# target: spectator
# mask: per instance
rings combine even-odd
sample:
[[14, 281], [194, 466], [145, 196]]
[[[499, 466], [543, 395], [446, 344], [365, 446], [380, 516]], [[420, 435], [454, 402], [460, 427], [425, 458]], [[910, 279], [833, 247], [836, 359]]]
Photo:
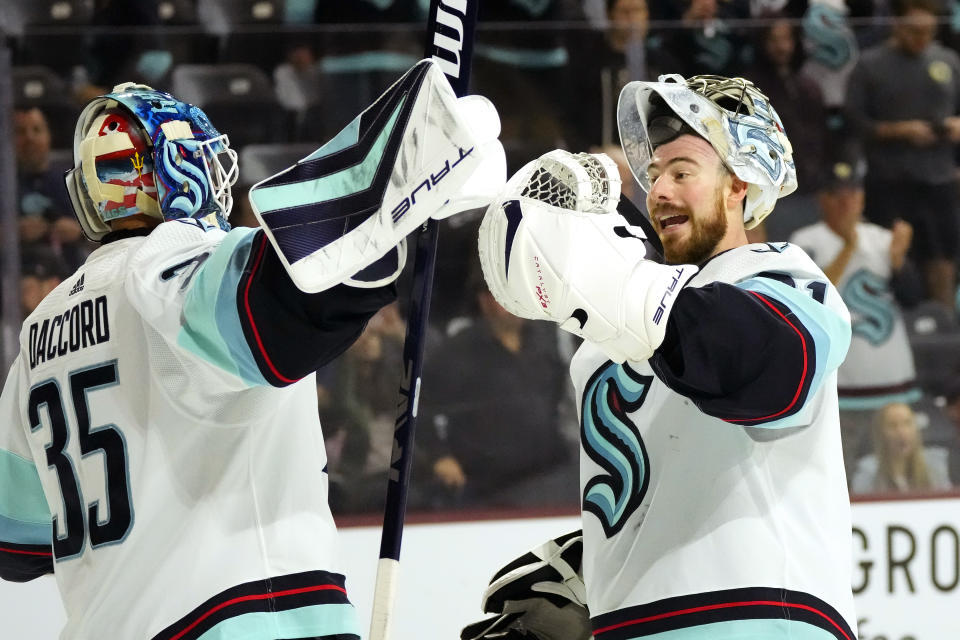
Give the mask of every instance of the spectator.
[[857, 459], [867, 453], [869, 429], [873, 419], [873, 412], [891, 402], [913, 402], [919, 399], [920, 392], [916, 384], [914, 362], [903, 318], [893, 290], [908, 287], [911, 271], [905, 258], [913, 235], [910, 225], [902, 220], [895, 221], [891, 230], [863, 221], [864, 200], [863, 177], [865, 170], [863, 159], [849, 155], [840, 161], [831, 164], [823, 179], [818, 197], [822, 221], [796, 231], [789, 240], [804, 249], [838, 289], [851, 314], [852, 338], [848, 353], [838, 372], [838, 390], [844, 458], [849, 478]]
[[824, 103], [831, 115], [837, 129], [845, 125], [842, 114], [849, 77], [857, 62], [860, 48], [854, 33], [848, 25], [844, 8], [831, 0], [816, 0], [809, 3], [803, 18], [803, 45], [807, 58], [801, 69], [802, 73], [816, 82], [820, 88]]
[[652, 39], [648, 38], [649, 16], [647, 0], [604, 0], [605, 20], [603, 28], [591, 33], [594, 37], [587, 46], [577, 49], [571, 62], [574, 80], [582, 84], [576, 92], [578, 109], [575, 115], [576, 130], [566, 134], [576, 148], [594, 145], [619, 146], [616, 115], [619, 93], [628, 81], [635, 79], [654, 79], [661, 73], [673, 71], [674, 63], [660, 48], [651, 46]]
[[735, 6], [725, 6], [722, 11], [717, 0], [681, 0], [676, 5], [682, 8], [679, 28], [670, 28], [656, 33], [664, 54], [671, 62], [668, 72], [681, 74], [685, 77], [700, 74], [729, 75], [738, 65], [737, 55], [743, 48], [740, 39], [727, 24], [725, 18], [746, 17], [737, 14]]
[[294, 44], [287, 49], [285, 61], [273, 69], [273, 76], [275, 88], [278, 101], [285, 109], [302, 114], [309, 105], [318, 101], [319, 96], [317, 75], [318, 69], [316, 52], [310, 44], [300, 42]]
[[944, 412], [949, 419], [954, 429], [953, 437], [953, 441], [949, 449], [948, 462], [949, 478], [953, 486], [960, 486], [960, 382], [955, 381], [948, 390], [945, 397], [946, 402]]
[[59, 285], [70, 272], [67, 267], [56, 253], [48, 247], [41, 246], [25, 247], [21, 253], [21, 309], [22, 317], [26, 318], [36, 308], [46, 295]]
[[806, 75], [799, 73], [800, 61], [796, 30], [784, 14], [768, 14], [770, 21], [757, 35], [755, 60], [745, 75], [757, 85], [763, 87], [771, 102], [776, 105], [785, 129], [792, 136], [798, 179], [798, 190], [777, 204], [783, 210], [769, 220], [768, 235], [774, 240], [786, 239], [791, 231], [815, 221], [815, 206], [814, 197], [816, 180], [824, 159], [826, 116], [819, 86]]
[[331, 507], [335, 514], [369, 512], [381, 509], [386, 485], [386, 473], [390, 465], [393, 429], [397, 413], [397, 400], [405, 327], [397, 304], [393, 303], [377, 312], [353, 346], [345, 352], [343, 357], [317, 376], [324, 380], [320, 393], [320, 416], [329, 436], [325, 436], [331, 485]]
[[[582, 117], [581, 105], [572, 97], [578, 95], [580, 88], [576, 67], [570, 64], [579, 49], [577, 38], [584, 30], [559, 31], [551, 22], [585, 22], [581, 4], [564, 0], [541, 0], [537, 2], [516, 2], [512, 0], [485, 0], [478, 5], [478, 23], [498, 23], [497, 27], [478, 31], [472, 80], [474, 86], [501, 108], [501, 136], [507, 151], [508, 166], [519, 166], [533, 154], [539, 154], [552, 148], [582, 144], [586, 146], [592, 142], [576, 138], [578, 126], [569, 127], [567, 123], [579, 123]], [[510, 109], [504, 105], [517, 105]]]
[[481, 507], [577, 504], [577, 495], [573, 434], [576, 425], [563, 423], [563, 404], [569, 402], [568, 380], [559, 354], [556, 328], [517, 318], [500, 307], [477, 274], [470, 279], [479, 313], [474, 322], [440, 344], [435, 357], [427, 358], [424, 378], [431, 387], [421, 406], [423, 413], [419, 443], [423, 450], [416, 458], [424, 469], [417, 477], [430, 478], [418, 488], [427, 501], [426, 506]]
[[945, 490], [951, 488], [946, 465], [946, 450], [936, 447], [925, 448], [912, 410], [906, 403], [892, 403], [878, 411], [873, 430], [874, 452], [860, 460], [853, 478], [851, 493], [874, 493], [887, 492], [900, 493], [918, 491]]
[[63, 173], [69, 166], [58, 166], [51, 162], [51, 134], [45, 115], [38, 107], [16, 109], [14, 115], [15, 151], [17, 166], [18, 194], [18, 206], [20, 213], [20, 236], [24, 245], [51, 243], [63, 256], [72, 270], [84, 260], [90, 249], [74, 216], [63, 181]]
[[873, 222], [889, 227], [895, 219], [902, 217], [913, 226], [915, 233], [913, 253], [924, 273], [927, 296], [951, 308], [956, 288], [956, 261], [958, 246], [958, 224], [955, 146], [960, 140], [960, 56], [934, 41], [937, 27], [937, 4], [931, 0], [901, 0], [896, 9], [897, 20], [891, 41], [866, 51], [851, 76], [847, 99], [847, 114], [865, 140], [869, 171], [866, 184], [867, 214]]

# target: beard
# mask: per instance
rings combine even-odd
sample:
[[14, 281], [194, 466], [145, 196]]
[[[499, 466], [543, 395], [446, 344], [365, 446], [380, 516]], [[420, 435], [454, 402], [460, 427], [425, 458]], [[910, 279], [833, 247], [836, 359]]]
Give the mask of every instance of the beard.
[[[696, 217], [689, 208], [664, 205], [654, 210], [658, 213], [665, 210], [687, 217], [692, 228], [688, 238], [681, 239], [659, 234], [664, 247], [664, 257], [667, 264], [691, 264], [698, 265], [704, 262], [713, 255], [717, 246], [727, 233], [728, 223], [725, 212], [723, 190], [718, 187], [714, 199], [715, 203], [712, 212]], [[660, 226], [656, 222], [658, 231]]]

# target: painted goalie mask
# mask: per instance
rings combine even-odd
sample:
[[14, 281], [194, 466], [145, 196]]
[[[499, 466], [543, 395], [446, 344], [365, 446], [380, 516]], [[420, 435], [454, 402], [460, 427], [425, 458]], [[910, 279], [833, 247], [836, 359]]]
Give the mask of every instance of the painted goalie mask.
[[76, 214], [86, 235], [97, 242], [110, 230], [109, 222], [140, 213], [161, 220], [195, 218], [228, 230], [227, 218], [232, 206], [231, 187], [238, 177], [237, 154], [230, 148], [228, 139], [214, 128], [200, 108], [179, 101], [169, 94], [142, 85], [126, 84], [115, 87], [111, 93], [94, 99], [81, 112], [74, 136], [74, 168], [66, 172], [65, 181]]
[[634, 176], [647, 193], [650, 189], [647, 172], [655, 147], [684, 131], [691, 131], [709, 142], [729, 170], [749, 185], [744, 206], [744, 225], [749, 229], [758, 225], [772, 210], [778, 198], [791, 193], [798, 187], [791, 146], [779, 117], [767, 97], [747, 79], [705, 75], [685, 79], [677, 74], [659, 76], [658, 82], [633, 81], [627, 84], [621, 92], [618, 105], [618, 124], [623, 149]]

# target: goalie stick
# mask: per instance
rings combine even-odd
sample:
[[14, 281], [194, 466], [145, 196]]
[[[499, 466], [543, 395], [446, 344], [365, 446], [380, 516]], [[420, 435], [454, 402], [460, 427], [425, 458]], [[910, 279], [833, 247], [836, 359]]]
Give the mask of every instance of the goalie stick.
[[[430, 219], [418, 234], [403, 354], [403, 376], [399, 390], [399, 401], [389, 473], [380, 550], [371, 617], [370, 640], [387, 640], [390, 636], [393, 605], [395, 598], [406, 503], [412, 463], [414, 434], [420, 393], [423, 353], [435, 268], [438, 237], [438, 221]], [[426, 58], [432, 58], [444, 72], [458, 97], [467, 94], [474, 36], [479, 0], [431, 0], [426, 38]]]

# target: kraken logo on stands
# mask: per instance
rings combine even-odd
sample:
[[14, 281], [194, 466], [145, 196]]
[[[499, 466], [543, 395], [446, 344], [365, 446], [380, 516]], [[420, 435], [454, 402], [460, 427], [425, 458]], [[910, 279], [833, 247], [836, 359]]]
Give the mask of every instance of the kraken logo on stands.
[[639, 374], [628, 367], [608, 361], [594, 373], [586, 386], [582, 402], [581, 441], [586, 454], [606, 472], [593, 477], [584, 487], [582, 498], [583, 510], [593, 514], [599, 519], [607, 537], [611, 537], [621, 529], [628, 518], [641, 503], [649, 485], [649, 461], [645, 446], [638, 430], [629, 415], [643, 405], [653, 377]]
[[869, 271], [862, 269], [852, 275], [843, 288], [841, 294], [851, 313], [852, 319], [852, 334], [860, 336], [875, 346], [885, 343], [891, 335], [894, 324], [894, 311], [891, 300], [892, 296], [886, 280]]

